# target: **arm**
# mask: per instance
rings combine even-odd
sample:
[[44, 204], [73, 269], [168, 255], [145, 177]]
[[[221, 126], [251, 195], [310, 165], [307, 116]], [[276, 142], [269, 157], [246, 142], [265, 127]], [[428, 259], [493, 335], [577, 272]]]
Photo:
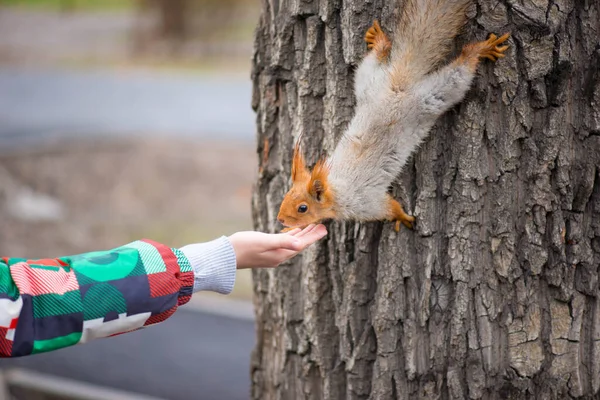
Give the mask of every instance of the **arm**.
[[[233, 248], [225, 237], [208, 243], [193, 245], [182, 251], [148, 240], [142, 240], [108, 251], [101, 251], [54, 259], [31, 260], [6, 258], [0, 260], [0, 357], [14, 357], [50, 351], [99, 338], [136, 330], [165, 320], [171, 316], [179, 306], [188, 302], [193, 292], [199, 290], [212, 290], [228, 294], [234, 284], [236, 263]], [[195, 263], [193, 268], [190, 260]]]
[[176, 249], [148, 240], [137, 241], [112, 250], [92, 252], [79, 255], [54, 259], [30, 260], [15, 258], [0, 258], [0, 357], [16, 357], [56, 350], [69, 346], [140, 329], [166, 320], [182, 305], [188, 302], [193, 292], [208, 290], [224, 294], [229, 294], [234, 285], [236, 268], [262, 268], [276, 267], [327, 234], [323, 225], [294, 230], [286, 234], [269, 234], [258, 232], [240, 232], [205, 243], [193, 244]]

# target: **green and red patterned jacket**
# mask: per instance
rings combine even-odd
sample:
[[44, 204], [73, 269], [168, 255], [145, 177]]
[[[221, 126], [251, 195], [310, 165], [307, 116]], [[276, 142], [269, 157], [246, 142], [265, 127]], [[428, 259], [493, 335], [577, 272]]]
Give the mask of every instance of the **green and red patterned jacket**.
[[235, 255], [227, 237], [222, 237], [211, 242], [176, 249], [148, 240], [142, 240], [108, 251], [101, 251], [54, 259], [29, 260], [18, 258], [0, 258], [0, 357], [17, 357], [54, 350], [96, 339], [133, 331], [166, 320], [198, 290], [210, 290], [229, 294], [235, 281]]

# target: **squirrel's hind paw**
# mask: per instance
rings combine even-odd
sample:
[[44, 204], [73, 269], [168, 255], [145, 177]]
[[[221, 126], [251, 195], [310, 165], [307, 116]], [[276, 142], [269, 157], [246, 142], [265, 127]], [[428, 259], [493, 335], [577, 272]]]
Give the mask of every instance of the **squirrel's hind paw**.
[[391, 49], [391, 42], [387, 36], [382, 30], [377, 20], [374, 20], [373, 24], [367, 31], [365, 35], [365, 41], [369, 50], [374, 50], [377, 57], [380, 62], [386, 61], [389, 56]]

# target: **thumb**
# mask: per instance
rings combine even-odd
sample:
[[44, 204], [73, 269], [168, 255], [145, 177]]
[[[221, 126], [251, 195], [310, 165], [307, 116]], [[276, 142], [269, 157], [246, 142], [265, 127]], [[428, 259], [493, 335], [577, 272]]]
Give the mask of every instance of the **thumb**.
[[302, 241], [296, 237], [286, 234], [279, 234], [274, 237], [274, 242], [273, 244], [275, 248], [297, 251], [302, 250]]

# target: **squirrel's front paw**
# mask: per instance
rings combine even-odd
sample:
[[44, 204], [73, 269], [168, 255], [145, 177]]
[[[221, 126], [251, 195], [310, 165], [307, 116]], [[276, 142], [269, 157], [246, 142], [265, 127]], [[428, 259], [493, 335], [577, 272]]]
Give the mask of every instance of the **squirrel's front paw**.
[[407, 215], [406, 215], [402, 217], [395, 221], [395, 228], [394, 228], [396, 232], [399, 232], [401, 225], [402, 224], [406, 226], [407, 228], [412, 229], [413, 227], [413, 222], [415, 221], [415, 217]]
[[510, 34], [507, 33], [499, 37], [492, 33], [487, 41], [479, 42], [477, 47], [479, 52], [478, 56], [481, 58], [487, 58], [494, 61], [505, 56], [504, 53], [508, 48], [508, 45], [502, 46], [498, 46], [509, 38]]

